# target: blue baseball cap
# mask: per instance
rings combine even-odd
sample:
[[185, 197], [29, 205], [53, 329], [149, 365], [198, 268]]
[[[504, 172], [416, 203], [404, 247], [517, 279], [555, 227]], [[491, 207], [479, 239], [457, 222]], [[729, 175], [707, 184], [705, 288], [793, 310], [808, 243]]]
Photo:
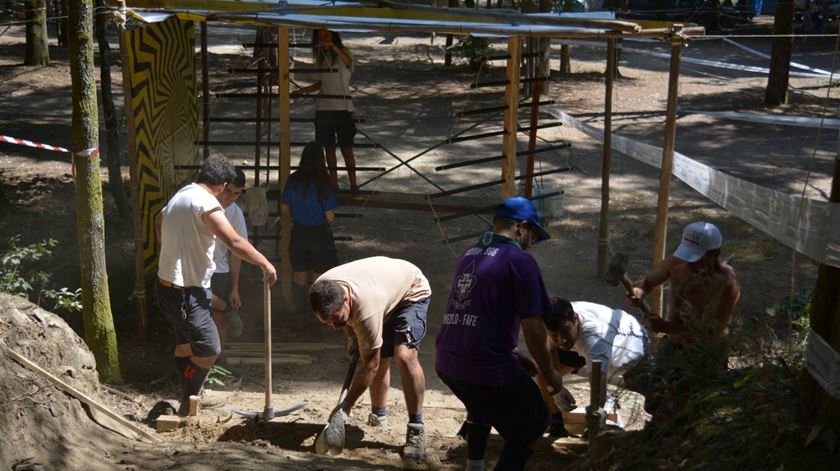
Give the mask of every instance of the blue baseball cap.
[[517, 221], [526, 221], [538, 232], [537, 241], [542, 241], [550, 238], [549, 233], [541, 226], [536, 208], [531, 201], [523, 197], [512, 197], [506, 199], [495, 207], [494, 212], [494, 219], [499, 218], [505, 218]]

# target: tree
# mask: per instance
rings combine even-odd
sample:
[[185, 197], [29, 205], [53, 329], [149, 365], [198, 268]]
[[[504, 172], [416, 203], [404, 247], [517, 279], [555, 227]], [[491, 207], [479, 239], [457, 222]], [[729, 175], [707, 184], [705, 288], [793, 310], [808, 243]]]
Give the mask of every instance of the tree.
[[[119, 126], [112, 93], [110, 68], [112, 61], [110, 46], [107, 40], [106, 16], [98, 13], [95, 17], [95, 26], [100, 58], [100, 83], [107, 140], [107, 153], [108, 183], [109, 189], [113, 196], [121, 218], [125, 219], [130, 216], [130, 207], [121, 176], [120, 155]], [[96, 0], [97, 9], [105, 10], [105, 0]]]
[[72, 89], [72, 130], [74, 150], [74, 166], [76, 173], [76, 204], [84, 322], [85, 340], [95, 357], [99, 374], [103, 381], [113, 383], [121, 382], [117, 345], [110, 305], [105, 255], [103, 202], [98, 151], [98, 120], [93, 43], [93, 12], [91, 0], [75, 0], [69, 4], [68, 27], [68, 40]]
[[[820, 264], [815, 288], [811, 302], [810, 325], [813, 332], [818, 334], [836, 351], [840, 351], [840, 268], [824, 264]], [[803, 387], [803, 403], [809, 407], [807, 420], [817, 427], [834, 428], [832, 432], [835, 436], [840, 430], [840, 400], [832, 397], [806, 372]], [[835, 159], [832, 184], [829, 201], [835, 204], [840, 203], [840, 152]]]
[[49, 64], [49, 54], [46, 17], [46, 0], [28, 0], [25, 2], [26, 36], [24, 65], [29, 66], [44, 66]]
[[778, 36], [773, 38], [769, 76], [765, 94], [764, 105], [771, 107], [786, 104], [788, 100], [789, 74], [791, 57], [794, 10], [794, 1], [787, 1], [777, 2], [774, 21], [773, 34]]

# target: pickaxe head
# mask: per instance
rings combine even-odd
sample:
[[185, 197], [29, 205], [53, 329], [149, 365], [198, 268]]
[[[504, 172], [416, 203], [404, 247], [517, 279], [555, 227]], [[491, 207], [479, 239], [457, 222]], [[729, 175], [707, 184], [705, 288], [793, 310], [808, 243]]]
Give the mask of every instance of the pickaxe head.
[[625, 274], [629, 259], [625, 254], [619, 253], [615, 253], [604, 275], [605, 280], [612, 286], [617, 286], [621, 280], [623, 275]]

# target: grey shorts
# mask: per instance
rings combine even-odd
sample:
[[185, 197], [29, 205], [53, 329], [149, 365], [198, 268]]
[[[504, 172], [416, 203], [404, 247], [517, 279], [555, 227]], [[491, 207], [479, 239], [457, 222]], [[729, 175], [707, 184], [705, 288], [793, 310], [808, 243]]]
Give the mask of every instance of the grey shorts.
[[383, 342], [380, 355], [384, 358], [393, 357], [395, 345], [405, 344], [411, 348], [417, 349], [420, 343], [426, 334], [427, 322], [427, 313], [430, 301], [430, 296], [418, 301], [401, 306], [395, 309], [383, 326]]
[[177, 288], [164, 286], [156, 282], [156, 293], [159, 307], [162, 313], [168, 318], [174, 330], [176, 345], [190, 344], [193, 354], [198, 357], [208, 357], [217, 355], [222, 351], [217, 327], [212, 316], [210, 306], [211, 293], [209, 289], [199, 287]]
[[[232, 278], [230, 272], [224, 273], [213, 273], [211, 280], [211, 290], [212, 294], [229, 305], [230, 302], [230, 296], [232, 289]], [[229, 306], [225, 312], [230, 312]]]

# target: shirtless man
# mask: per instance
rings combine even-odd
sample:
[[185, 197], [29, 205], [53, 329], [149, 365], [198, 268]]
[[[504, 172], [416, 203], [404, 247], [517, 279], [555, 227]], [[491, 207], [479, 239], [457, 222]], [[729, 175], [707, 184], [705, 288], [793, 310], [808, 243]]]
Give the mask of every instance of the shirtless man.
[[696, 222], [690, 224], [684, 229], [681, 244], [673, 255], [667, 256], [660, 265], [634, 284], [633, 295], [628, 295], [629, 303], [637, 307], [641, 305], [641, 301], [653, 288], [670, 279], [671, 289], [665, 318], [654, 317], [650, 319], [653, 331], [665, 333], [672, 342], [684, 346], [692, 342], [692, 337], [689, 333], [689, 326], [710, 329], [709, 333], [724, 333], [740, 296], [740, 287], [736, 280], [734, 268], [719, 259], [722, 236], [718, 228], [711, 223]]
[[[658, 409], [663, 400], [659, 385], [674, 382], [684, 375], [687, 364], [695, 368], [701, 367], [701, 362], [714, 368], [726, 367], [725, 349], [706, 348], [697, 356], [687, 347], [698, 341], [708, 344], [717, 342], [725, 331], [740, 296], [740, 286], [736, 280], [734, 268], [719, 259], [722, 236], [717, 226], [706, 222], [694, 222], [684, 228], [681, 244], [674, 253], [664, 259], [662, 263], [634, 285], [633, 294], [628, 296], [629, 303], [638, 307], [645, 296], [654, 288], [670, 279], [671, 287], [665, 318], [653, 317], [649, 319], [653, 331], [668, 334], [659, 345], [645, 395], [645, 410], [651, 413]], [[709, 355], [720, 350], [721, 356]], [[678, 356], [684, 359], [677, 361]]]

